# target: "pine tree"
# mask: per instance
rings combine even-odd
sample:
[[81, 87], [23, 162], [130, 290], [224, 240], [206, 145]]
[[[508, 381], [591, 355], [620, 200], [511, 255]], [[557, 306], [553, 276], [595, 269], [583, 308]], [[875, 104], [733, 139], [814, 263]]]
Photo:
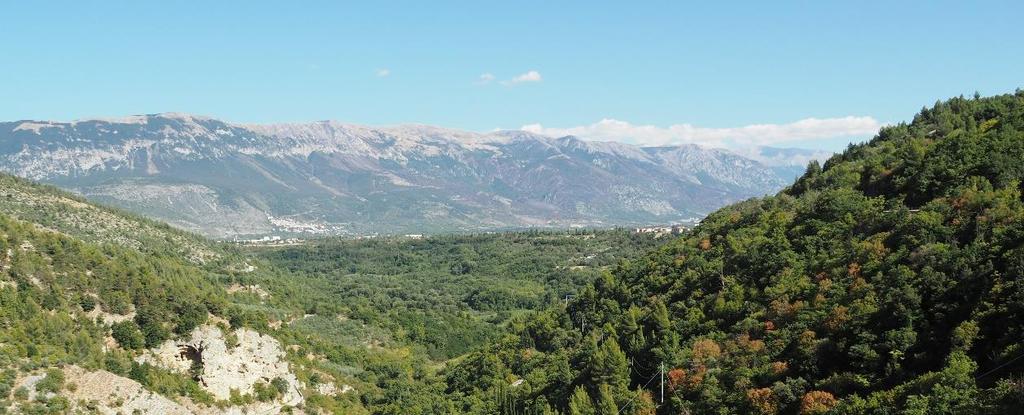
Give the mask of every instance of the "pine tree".
[[673, 351], [678, 349], [679, 343], [679, 336], [674, 330], [670, 320], [668, 311], [666, 305], [660, 299], [656, 299], [653, 304], [653, 311], [651, 316], [653, 323], [654, 351], [659, 360], [668, 360], [669, 356]]
[[577, 386], [569, 401], [569, 415], [595, 415], [595, 409], [593, 403], [584, 387], [580, 386]]
[[629, 368], [626, 356], [622, 351], [617, 342], [613, 339], [606, 339], [600, 345], [592, 358], [591, 369], [591, 380], [593, 385], [604, 384], [612, 386], [616, 391], [628, 386], [629, 376]]
[[597, 413], [599, 415], [618, 415], [619, 409], [615, 401], [615, 398], [611, 387], [606, 384], [601, 384], [598, 390]]
[[643, 330], [638, 321], [642, 311], [637, 307], [634, 306], [629, 308], [625, 316], [621, 333], [621, 342], [626, 345], [626, 349], [632, 356], [641, 352], [646, 345], [646, 339]]

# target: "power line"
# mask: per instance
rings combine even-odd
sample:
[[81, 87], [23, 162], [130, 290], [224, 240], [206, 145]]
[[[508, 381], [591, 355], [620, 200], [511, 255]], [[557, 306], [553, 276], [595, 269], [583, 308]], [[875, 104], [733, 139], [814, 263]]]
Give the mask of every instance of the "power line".
[[[640, 396], [638, 392], [638, 394], [634, 396], [624, 405], [619, 409], [618, 414], [621, 414], [623, 410], [624, 410], [636, 400]], [[639, 389], [646, 389], [653, 380], [659, 376], [660, 372], [656, 372], [654, 375], [652, 375], [645, 385]]]
[[979, 380], [984, 377], [995, 372], [1000, 369], [1024, 357], [1024, 353], [1023, 353], [1008, 361], [1007, 361], [1000, 365], [976, 377], [975, 380]]
[[639, 370], [633, 367], [630, 367], [632, 373], [636, 374], [639, 378], [650, 377], [654, 376], [658, 374], [657, 372], [654, 372], [650, 375], [645, 375]]
[[[648, 366], [644, 365], [641, 361], [636, 359], [634, 356], [630, 356], [629, 359], [629, 365], [639, 367], [641, 370], [646, 371], [650, 371], [657, 368], [654, 366]], [[648, 377], [646, 376], [640, 376], [643, 377]]]
[[[655, 370], [656, 372], [657, 367], [651, 367], [644, 365], [643, 365], [638, 362], [634, 362], [635, 366], [639, 368], [640, 369], [637, 371], [641, 371], [653, 374]], [[647, 375], [642, 375], [641, 378], [648, 377]]]

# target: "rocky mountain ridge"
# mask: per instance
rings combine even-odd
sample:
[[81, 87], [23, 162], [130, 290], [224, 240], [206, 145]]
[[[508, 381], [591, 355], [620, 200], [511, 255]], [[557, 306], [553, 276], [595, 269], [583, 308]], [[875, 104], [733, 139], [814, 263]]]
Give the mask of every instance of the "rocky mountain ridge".
[[620, 143], [587, 141], [574, 137], [553, 138], [523, 131], [471, 132], [419, 125], [376, 128], [329, 121], [292, 124], [242, 125], [188, 114], [169, 113], [113, 119], [66, 122], [22, 121], [0, 123], [0, 170], [67, 188], [93, 199], [165, 220], [177, 226], [215, 237], [277, 234], [358, 234], [466, 231], [541, 226], [602, 226], [678, 222], [697, 218], [726, 203], [777, 191], [791, 178], [782, 170], [727, 151], [694, 146], [642, 147]]

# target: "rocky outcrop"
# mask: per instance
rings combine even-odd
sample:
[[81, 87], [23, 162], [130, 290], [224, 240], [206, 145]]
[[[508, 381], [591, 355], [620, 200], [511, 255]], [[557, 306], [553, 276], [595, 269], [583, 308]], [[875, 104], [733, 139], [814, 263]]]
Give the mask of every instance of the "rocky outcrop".
[[[261, 299], [265, 299], [271, 296], [270, 294], [258, 284], [243, 285], [236, 283], [234, 283], [227, 288], [227, 292], [230, 294], [241, 293], [252, 293], [256, 295]], [[251, 265], [248, 267], [252, 267]], [[255, 269], [254, 267], [251, 269]]]
[[77, 385], [63, 392], [68, 396], [73, 403], [82, 402], [90, 403], [90, 407], [94, 408], [101, 414], [120, 414], [143, 413], [177, 415], [185, 415], [194, 413], [178, 403], [158, 394], [144, 389], [142, 385], [135, 381], [103, 370], [95, 371], [88, 371], [76, 366], [65, 368], [65, 376], [67, 383]]
[[104, 324], [109, 326], [123, 321], [132, 320], [135, 316], [134, 305], [131, 310], [124, 314], [117, 314], [104, 311], [101, 305], [97, 304], [92, 310], [84, 313], [85, 317], [94, 321], [100, 320]]
[[[15, 388], [23, 388], [28, 392], [27, 401], [31, 402], [39, 398], [49, 399], [59, 395], [67, 399], [70, 405], [66, 413], [95, 413], [112, 415], [117, 414], [146, 413], [176, 415], [186, 415], [197, 413], [166, 397], [145, 389], [140, 383], [104, 370], [89, 371], [77, 366], [68, 366], [63, 369], [65, 386], [56, 393], [50, 392], [43, 393], [36, 390], [37, 385], [47, 376], [43, 373], [27, 374], [16, 381]], [[13, 412], [20, 413], [23, 409], [17, 403]]]
[[296, 406], [303, 402], [299, 382], [285, 360], [285, 354], [277, 340], [249, 329], [239, 329], [232, 332], [238, 344], [230, 348], [223, 332], [216, 326], [204, 325], [196, 328], [186, 339], [170, 340], [136, 359], [140, 362], [148, 363], [195, 377], [202, 387], [220, 400], [229, 400], [233, 389], [244, 395], [253, 393], [255, 384], [259, 382], [269, 384], [278, 377], [288, 384], [282, 396], [274, 404], [279, 408], [283, 405]]
[[350, 392], [354, 390], [354, 388], [346, 384], [342, 384], [341, 387], [336, 386], [333, 382], [324, 382], [316, 385], [315, 389], [319, 394], [327, 396], [339, 394], [344, 394]]

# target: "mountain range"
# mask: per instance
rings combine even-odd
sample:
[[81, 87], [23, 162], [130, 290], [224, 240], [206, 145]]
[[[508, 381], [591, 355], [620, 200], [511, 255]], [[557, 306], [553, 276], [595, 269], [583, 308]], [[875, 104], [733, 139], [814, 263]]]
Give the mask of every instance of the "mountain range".
[[729, 151], [692, 145], [644, 147], [621, 143], [588, 141], [575, 137], [550, 137], [522, 131], [471, 132], [419, 125], [376, 128], [330, 121], [288, 124], [244, 125], [179, 112], [70, 122], [20, 121], [0, 123], [0, 170], [69, 189], [95, 201], [131, 210], [210, 237], [223, 238], [269, 235], [358, 235], [476, 231], [531, 227], [615, 226], [694, 221], [725, 204], [778, 191], [804, 170], [803, 164], [814, 152], [791, 149], [763, 149], [764, 158], [746, 157]]

